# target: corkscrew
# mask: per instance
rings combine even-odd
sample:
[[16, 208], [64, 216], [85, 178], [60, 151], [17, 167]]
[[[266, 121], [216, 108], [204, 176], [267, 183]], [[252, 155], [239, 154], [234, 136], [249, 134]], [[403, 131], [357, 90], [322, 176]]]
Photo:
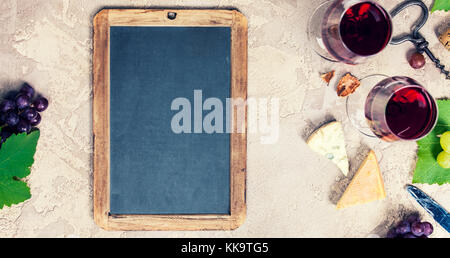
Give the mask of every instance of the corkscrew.
[[440, 60], [434, 56], [428, 47], [429, 43], [419, 32], [419, 31], [425, 24], [428, 19], [429, 15], [429, 11], [427, 6], [420, 0], [409, 0], [399, 4], [390, 13], [392, 18], [393, 18], [405, 9], [411, 6], [415, 5], [420, 6], [422, 10], [422, 14], [412, 31], [412, 33], [408, 35], [402, 35], [392, 38], [390, 44], [394, 45], [398, 45], [408, 41], [412, 42], [415, 46], [417, 51], [422, 54], [426, 53], [429, 58], [433, 61], [438, 69], [445, 75], [446, 75], [446, 79], [450, 79], [450, 72], [445, 69], [445, 65], [441, 64]]

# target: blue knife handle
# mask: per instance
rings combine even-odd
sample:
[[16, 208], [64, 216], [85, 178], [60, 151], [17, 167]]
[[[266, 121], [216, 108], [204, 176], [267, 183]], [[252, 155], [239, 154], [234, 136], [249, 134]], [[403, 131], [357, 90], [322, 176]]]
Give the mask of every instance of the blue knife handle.
[[448, 212], [434, 200], [418, 188], [411, 185], [407, 185], [407, 190], [424, 209], [446, 230], [450, 233], [450, 213]]

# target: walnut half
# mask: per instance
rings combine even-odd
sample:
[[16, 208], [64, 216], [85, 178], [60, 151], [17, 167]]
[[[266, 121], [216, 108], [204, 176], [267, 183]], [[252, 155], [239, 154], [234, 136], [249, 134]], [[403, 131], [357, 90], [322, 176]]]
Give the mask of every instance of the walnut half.
[[340, 80], [337, 87], [337, 92], [338, 96], [343, 97], [345, 97], [349, 95], [355, 91], [360, 85], [360, 81], [349, 73], [348, 73], [340, 79]]

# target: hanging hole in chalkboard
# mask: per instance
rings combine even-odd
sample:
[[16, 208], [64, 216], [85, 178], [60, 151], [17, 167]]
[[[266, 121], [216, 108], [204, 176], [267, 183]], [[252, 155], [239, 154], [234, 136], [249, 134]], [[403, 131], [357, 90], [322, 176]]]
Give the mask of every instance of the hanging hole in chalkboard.
[[176, 17], [177, 13], [175, 12], [168, 12], [167, 17], [169, 18], [167, 19], [174, 20]]

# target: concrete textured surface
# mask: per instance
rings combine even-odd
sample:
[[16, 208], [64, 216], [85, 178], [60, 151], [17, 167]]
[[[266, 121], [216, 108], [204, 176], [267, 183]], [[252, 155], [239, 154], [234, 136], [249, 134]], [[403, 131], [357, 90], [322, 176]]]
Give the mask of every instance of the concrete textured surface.
[[[43, 116], [40, 138], [31, 175], [27, 179], [31, 188], [32, 198], [24, 203], [0, 210], [0, 237], [7, 237], [365, 237], [372, 233], [383, 233], [404, 214], [418, 210], [425, 220], [432, 222], [435, 228], [434, 237], [450, 237], [404, 190], [404, 185], [412, 182], [412, 173], [416, 160], [416, 144], [412, 142], [398, 142], [391, 144], [363, 137], [352, 128], [345, 114], [345, 100], [337, 98], [332, 86], [326, 87], [319, 77], [319, 73], [335, 69], [339, 75], [349, 71], [360, 77], [375, 73], [410, 76], [422, 82], [435, 97], [450, 97], [450, 85], [429, 61], [422, 70], [414, 70], [407, 64], [406, 53], [413, 47], [409, 43], [390, 47], [363, 65], [351, 66], [326, 62], [314, 54], [308, 47], [306, 36], [307, 18], [320, 1], [306, 0], [207, 0], [150, 1], [128, 0], [2, 0], [0, 6], [0, 88], [2, 92], [18, 87], [21, 81], [28, 81], [41, 93], [50, 99], [50, 106]], [[275, 97], [280, 99], [280, 135], [277, 144], [260, 144], [260, 134], [250, 134], [248, 140], [247, 219], [239, 229], [227, 232], [216, 231], [194, 232], [107, 232], [96, 226], [93, 220], [92, 187], [92, 82], [91, 78], [92, 42], [92, 18], [100, 9], [111, 7], [149, 8], [162, 7], [188, 7], [237, 8], [247, 17], [249, 24], [249, 58], [248, 91], [249, 97]], [[337, 211], [334, 204], [367, 152], [368, 147], [374, 149], [379, 157], [387, 194], [386, 200]], [[346, 179], [336, 166], [311, 151], [303, 140], [316, 126], [334, 117], [344, 124], [351, 169], [350, 176]], [[450, 67], [450, 52], [440, 45], [436, 33], [441, 27], [450, 26], [450, 13], [434, 12], [421, 32], [429, 40], [432, 51]], [[450, 185], [418, 185], [444, 206], [450, 209]], [[407, 31], [420, 12], [417, 7], [401, 13], [394, 21], [395, 33]], [[387, 10], [391, 10], [400, 0], [379, 0]], [[426, 5], [431, 6], [433, 0], [425, 0]]]

